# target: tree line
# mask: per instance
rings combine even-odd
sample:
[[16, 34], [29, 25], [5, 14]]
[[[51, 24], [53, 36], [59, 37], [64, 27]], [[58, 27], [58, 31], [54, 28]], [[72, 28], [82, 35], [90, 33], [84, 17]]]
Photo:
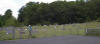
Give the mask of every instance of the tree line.
[[[100, 0], [94, 0], [84, 1], [80, 0], [82, 1], [69, 1], [71, 2], [63, 1], [57, 1], [50, 3], [46, 3], [32, 2], [27, 3], [27, 4], [19, 9], [18, 19], [16, 21], [17, 23], [15, 24], [26, 25], [30, 25], [28, 24], [35, 25], [42, 25], [47, 24], [45, 25], [52, 24], [62, 24], [77, 23], [81, 23], [93, 21], [100, 21], [100, 8], [99, 10], [100, 6], [99, 7], [100, 3]], [[4, 16], [6, 16], [5, 14]]]

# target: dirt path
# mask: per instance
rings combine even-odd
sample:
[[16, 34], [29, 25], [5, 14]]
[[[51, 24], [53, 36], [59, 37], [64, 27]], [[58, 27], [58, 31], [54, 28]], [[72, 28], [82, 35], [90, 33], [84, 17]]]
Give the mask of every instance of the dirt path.
[[46, 38], [40, 38], [30, 39], [20, 40], [16, 40], [4, 41], [0, 41], [0, 44], [100, 44], [100, 37], [96, 37], [84, 36], [78, 36], [71, 35], [67, 36], [62, 36], [58, 37]]

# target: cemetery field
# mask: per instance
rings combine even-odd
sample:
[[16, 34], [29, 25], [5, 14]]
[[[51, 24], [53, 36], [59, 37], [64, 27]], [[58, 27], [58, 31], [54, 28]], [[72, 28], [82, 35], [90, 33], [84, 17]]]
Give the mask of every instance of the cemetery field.
[[[86, 35], [87, 31], [86, 29], [92, 28], [95, 29], [100, 29], [99, 26], [100, 28], [100, 22], [90, 22], [86, 23], [82, 23], [78, 24], [80, 23], [75, 24], [71, 24], [59, 25], [51, 25], [45, 26], [47, 25], [41, 26], [32, 26], [33, 31], [32, 32], [32, 38], [43, 38], [50, 37], [59, 36], [72, 35], [82, 35], [82, 36]], [[28, 39], [29, 37], [29, 32], [27, 28], [27, 26], [23, 27], [14, 27], [14, 30], [9, 29], [5, 30], [7, 29], [0, 29], [0, 40], [6, 40], [19, 39]], [[14, 32], [13, 33], [13, 31], [14, 31]]]

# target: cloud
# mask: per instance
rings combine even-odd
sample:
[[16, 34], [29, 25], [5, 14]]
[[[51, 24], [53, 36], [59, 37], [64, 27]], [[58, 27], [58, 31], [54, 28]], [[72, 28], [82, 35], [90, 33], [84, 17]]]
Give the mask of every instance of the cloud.
[[19, 8], [21, 8], [24, 4], [25, 6], [25, 3], [29, 2], [29, 0], [23, 1], [25, 0], [0, 0], [0, 14], [4, 15], [4, 14], [7, 9], [11, 9], [13, 14], [13, 16], [17, 17], [18, 12]]
[[[17, 14], [16, 10], [18, 10], [18, 4], [13, 1], [14, 0], [1, 0], [3, 1], [0, 0], [0, 14], [4, 14], [7, 9], [10, 9], [14, 12], [12, 13], [16, 13]], [[13, 15], [16, 16], [18, 15]]]

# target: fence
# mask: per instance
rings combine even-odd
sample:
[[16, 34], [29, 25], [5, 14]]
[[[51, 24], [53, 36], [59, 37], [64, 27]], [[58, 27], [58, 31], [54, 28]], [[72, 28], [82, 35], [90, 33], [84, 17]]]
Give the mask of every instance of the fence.
[[[36, 38], [43, 37], [50, 37], [57, 36], [70, 35], [86, 35], [88, 33], [92, 33], [89, 31], [91, 30], [87, 28], [89, 28], [88, 25], [84, 24], [68, 24], [64, 25], [52, 25], [46, 26], [48, 25], [40, 26], [33, 26], [32, 29], [33, 29], [32, 32], [32, 38], [38, 37]], [[6, 40], [19, 39], [25, 39], [30, 38], [30, 34], [28, 28], [26, 27], [4, 27], [0, 28], [0, 40]], [[97, 27], [96, 25], [95, 29]], [[89, 26], [90, 26], [90, 25], [89, 24]], [[92, 27], [92, 26], [91, 25], [91, 27]], [[100, 28], [99, 27], [99, 29], [100, 29]]]

